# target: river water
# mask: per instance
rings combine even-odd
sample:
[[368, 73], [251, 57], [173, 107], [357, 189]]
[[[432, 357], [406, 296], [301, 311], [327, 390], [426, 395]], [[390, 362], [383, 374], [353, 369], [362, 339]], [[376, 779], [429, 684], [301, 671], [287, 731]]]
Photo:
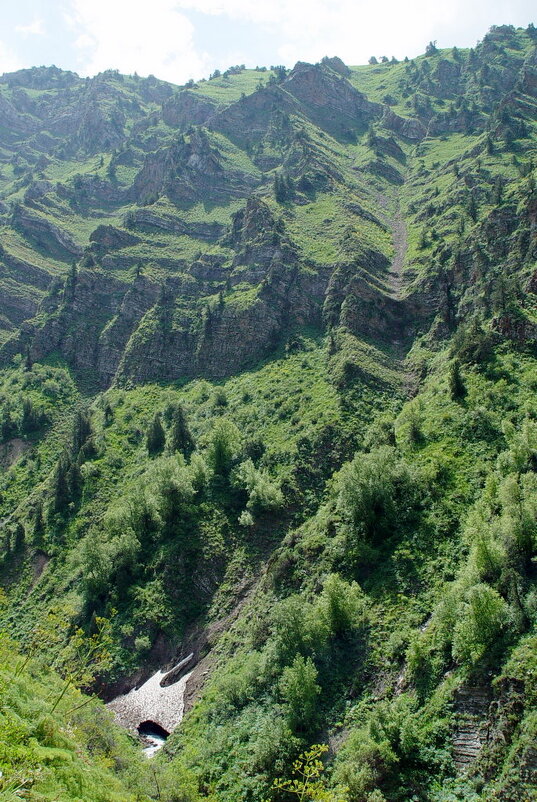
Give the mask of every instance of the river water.
[[144, 735], [143, 742], [148, 745], [143, 747], [143, 752], [146, 757], [149, 758], [153, 757], [155, 753], [161, 749], [166, 742], [166, 738], [164, 736], [156, 735]]

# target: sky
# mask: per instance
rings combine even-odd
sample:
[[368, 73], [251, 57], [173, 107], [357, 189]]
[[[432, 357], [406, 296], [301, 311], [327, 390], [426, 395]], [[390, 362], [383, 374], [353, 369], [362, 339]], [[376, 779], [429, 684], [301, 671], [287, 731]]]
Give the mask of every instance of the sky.
[[117, 69], [126, 74], [152, 75], [178, 84], [208, 76], [216, 69], [223, 70], [232, 65], [244, 64], [248, 67], [281, 64], [291, 67], [299, 60], [317, 62], [324, 56], [339, 56], [349, 65], [364, 64], [371, 55], [401, 58], [420, 55], [429, 41], [436, 41], [439, 47], [470, 47], [480, 40], [492, 25], [509, 24], [526, 27], [529, 22], [537, 23], [535, 0], [447, 0], [437, 3], [430, 0], [263, 0], [85, 0], [0, 0], [0, 74], [25, 67], [53, 64], [90, 77], [106, 69]]

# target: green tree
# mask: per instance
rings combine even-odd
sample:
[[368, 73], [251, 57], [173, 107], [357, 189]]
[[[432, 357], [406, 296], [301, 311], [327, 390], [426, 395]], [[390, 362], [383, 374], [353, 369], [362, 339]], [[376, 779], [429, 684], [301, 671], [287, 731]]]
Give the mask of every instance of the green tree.
[[38, 546], [42, 544], [45, 531], [45, 522], [42, 501], [39, 501], [34, 512], [33, 529], [32, 535], [33, 543]]
[[107, 670], [111, 665], [111, 649], [113, 645], [110, 620], [102, 617], [96, 617], [93, 622], [94, 632], [90, 635], [86, 634], [82, 628], [77, 628], [60, 655], [61, 671], [65, 678], [64, 685], [61, 692], [53, 702], [50, 712], [53, 713], [70, 687], [75, 685], [88, 689], [94, 681], [96, 676]]
[[93, 439], [94, 433], [90, 414], [88, 409], [80, 408], [76, 411], [72, 427], [71, 438], [71, 454], [74, 460], [82, 462], [94, 455], [95, 451]]
[[39, 429], [46, 420], [45, 416], [35, 407], [30, 398], [24, 397], [22, 405], [22, 416], [20, 425], [21, 433], [25, 434], [29, 434]]
[[52, 503], [51, 507], [53, 512], [61, 514], [65, 513], [71, 499], [72, 492], [72, 486], [71, 481], [73, 470], [73, 464], [68, 453], [64, 452], [57, 461], [52, 480]]
[[294, 182], [291, 176], [285, 173], [281, 173], [277, 172], [274, 177], [274, 194], [275, 198], [278, 203], [284, 203], [293, 199], [295, 192]]
[[246, 507], [248, 511], [254, 514], [264, 511], [278, 509], [283, 505], [283, 496], [279, 484], [270, 478], [268, 471], [257, 469], [250, 458], [240, 464], [233, 474], [233, 485], [237, 488], [243, 489], [247, 494], [247, 500]]
[[235, 424], [225, 418], [217, 420], [210, 434], [207, 458], [208, 463], [214, 474], [222, 476], [228, 475], [240, 450], [241, 436], [239, 431]]
[[399, 528], [411, 514], [416, 501], [419, 488], [418, 479], [404, 460], [399, 459], [394, 448], [387, 446], [382, 446], [367, 454], [358, 453], [353, 460], [342, 468], [338, 477], [337, 509], [348, 524], [353, 538], [358, 537], [379, 541]]
[[492, 193], [492, 203], [497, 206], [501, 205], [503, 197], [504, 186], [504, 182], [502, 176], [498, 175], [495, 179], [493, 188]]
[[161, 415], [158, 411], [154, 416], [150, 424], [146, 434], [146, 444], [147, 450], [150, 456], [154, 456], [161, 453], [163, 451], [166, 441], [166, 437], [161, 418]]
[[457, 401], [465, 397], [466, 389], [461, 373], [460, 361], [458, 359], [454, 359], [451, 364], [449, 370], [449, 386], [451, 398]]
[[474, 222], [477, 220], [478, 210], [477, 202], [475, 193], [472, 191], [467, 194], [466, 210], [469, 216]]
[[326, 623], [328, 632], [333, 636], [341, 638], [347, 638], [366, 620], [364, 595], [359, 585], [355, 582], [348, 583], [337, 574], [330, 574], [324, 581], [323, 590], [316, 607], [316, 612], [322, 616]]
[[172, 534], [176, 532], [178, 527], [188, 515], [188, 504], [192, 500], [194, 492], [190, 472], [185, 466], [182, 457], [159, 457], [151, 466], [146, 475], [145, 481], [153, 498], [159, 515], [165, 526], [165, 532]]
[[63, 296], [66, 303], [70, 303], [74, 300], [74, 296], [77, 282], [78, 278], [78, 274], [76, 262], [73, 262], [67, 275], [64, 284]]
[[191, 455], [195, 447], [195, 443], [189, 428], [183, 408], [180, 404], [175, 404], [169, 411], [169, 417], [171, 418], [170, 427], [167, 440], [168, 449], [173, 453], [178, 452], [182, 454], [187, 458]]

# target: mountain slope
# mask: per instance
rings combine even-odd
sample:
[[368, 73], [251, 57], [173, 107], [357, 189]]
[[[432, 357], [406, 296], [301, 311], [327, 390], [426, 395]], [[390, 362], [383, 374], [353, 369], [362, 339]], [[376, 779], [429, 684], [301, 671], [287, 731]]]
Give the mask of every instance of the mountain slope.
[[189, 656], [188, 714], [156, 761], [156, 790], [140, 782], [139, 798], [243, 800], [290, 799], [282, 785], [298, 755], [317, 741], [329, 743], [326, 777], [312, 794], [357, 801], [534, 799], [537, 782], [535, 754], [535, 642], [537, 235], [536, 154], [537, 34], [532, 27], [497, 26], [472, 50], [437, 50], [432, 44], [419, 59], [349, 68], [336, 58], [267, 71], [232, 68], [222, 76], [183, 87], [108, 71], [88, 81], [50, 67], [25, 70], [0, 78], [0, 290], [2, 583], [7, 593], [1, 624], [27, 649], [37, 622], [59, 615], [60, 637], [44, 653], [65, 674], [61, 658], [79, 631], [91, 639], [100, 620], [110, 631], [105, 660], [86, 685], [107, 700]]

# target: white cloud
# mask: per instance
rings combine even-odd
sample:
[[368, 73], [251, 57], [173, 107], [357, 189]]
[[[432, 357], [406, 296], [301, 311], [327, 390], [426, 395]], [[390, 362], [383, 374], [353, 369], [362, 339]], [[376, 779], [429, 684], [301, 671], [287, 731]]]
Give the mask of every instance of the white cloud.
[[527, 24], [533, 16], [532, 5], [528, 0], [474, 0], [473, 4], [460, 0], [450, 0], [435, 5], [428, 0], [384, 0], [375, 3], [368, 0], [340, 0], [336, 3], [325, 0], [273, 0], [263, 3], [257, 0], [176, 0], [179, 7], [213, 15], [226, 15], [234, 19], [265, 25], [268, 37], [274, 37], [277, 42], [275, 55], [286, 64], [293, 64], [297, 59], [315, 61], [325, 55], [339, 55], [350, 64], [363, 63], [371, 54], [403, 57], [422, 53], [429, 40], [437, 39], [440, 46], [469, 45], [486, 33], [489, 25], [505, 23]]
[[42, 19], [35, 17], [30, 24], [26, 25], [17, 25], [14, 30], [26, 37], [29, 36], [43, 36], [45, 33], [45, 31]]
[[[428, 0], [381, 0], [375, 3], [368, 0], [271, 0], [152, 0], [147, 4], [137, 0], [63, 0], [69, 9], [67, 18], [73, 34], [72, 42], [77, 54], [79, 72], [90, 75], [112, 67], [128, 73], [151, 74], [178, 83], [208, 75], [224, 58], [252, 66], [260, 60], [253, 43], [249, 42], [243, 26], [237, 24], [237, 38], [233, 36], [233, 22], [256, 26], [265, 40], [264, 51], [272, 63], [283, 63], [291, 67], [297, 60], [317, 61], [325, 55], [338, 55], [350, 64], [365, 63], [371, 55], [403, 58], [423, 53], [428, 42], [434, 38], [441, 47], [473, 45], [494, 24], [512, 23], [525, 26], [534, 15], [533, 0], [446, 0], [435, 5]], [[226, 18], [221, 41], [214, 43], [214, 23], [207, 28], [207, 47], [203, 46], [205, 32], [203, 15]], [[189, 11], [199, 12], [193, 18], [196, 28], [189, 17]]]
[[82, 74], [91, 75], [110, 68], [116, 68], [125, 73], [153, 74], [160, 78], [179, 83], [202, 76], [210, 71], [211, 64], [207, 55], [196, 51], [193, 41], [193, 26], [186, 16], [178, 11], [176, 0], [151, 0], [150, 4], [143, 4], [134, 0], [72, 0], [68, 20], [70, 26], [77, 36], [74, 44], [79, 52], [79, 70]]
[[246, 0], [178, 0], [179, 6], [212, 14], [224, 14], [231, 17], [265, 25], [278, 40], [278, 56], [284, 63], [291, 64], [298, 59], [316, 61], [324, 55], [339, 55], [350, 63], [355, 63], [374, 53], [391, 55], [401, 53], [401, 47], [418, 52], [422, 51], [427, 43], [434, 19], [443, 23], [457, 13], [458, 2], [434, 8], [428, 0], [413, 0], [404, 4], [398, 0], [385, 0], [381, 3], [364, 2], [359, 0], [341, 0], [333, 4], [323, 0], [272, 0], [268, 4]]
[[4, 43], [0, 41], [0, 75], [4, 73], [11, 72], [21, 69], [22, 65], [15, 55]]

